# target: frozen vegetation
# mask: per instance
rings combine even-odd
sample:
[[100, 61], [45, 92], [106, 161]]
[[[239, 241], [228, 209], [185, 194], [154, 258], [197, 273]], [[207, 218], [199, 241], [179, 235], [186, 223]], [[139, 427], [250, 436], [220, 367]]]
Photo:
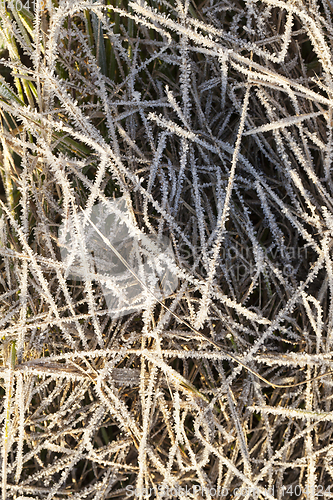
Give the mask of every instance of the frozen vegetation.
[[333, 157], [333, 4], [328, 0], [196, 1], [168, 0], [42, 1], [26, 2], [0, 2], [1, 74], [0, 90], [1, 186], [0, 206], [1, 478], [2, 500], [196, 499], [332, 499], [333, 469], [332, 355], [333, 343]]

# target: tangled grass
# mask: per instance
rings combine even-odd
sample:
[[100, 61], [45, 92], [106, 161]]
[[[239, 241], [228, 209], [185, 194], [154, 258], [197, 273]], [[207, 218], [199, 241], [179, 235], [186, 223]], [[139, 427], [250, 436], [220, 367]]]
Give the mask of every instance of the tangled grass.
[[[147, 498], [211, 499], [216, 498], [331, 498], [333, 477], [332, 375], [333, 313], [333, 185], [332, 181], [333, 5], [329, 0], [193, 1], [168, 0], [38, 1], [34, 3], [0, 2], [2, 52], [0, 93], [1, 145], [0, 293], [2, 353], [1, 380], [1, 475], [3, 500]], [[178, 288], [160, 301], [151, 295], [150, 279], [140, 267], [145, 300], [141, 308], [125, 315], [111, 315], [102, 286], [104, 277], [94, 269], [81, 216], [83, 209], [88, 221], [98, 203], [111, 213], [115, 200], [122, 197], [129, 213], [125, 221], [131, 234], [169, 240], [176, 260], [169, 263], [178, 280]], [[60, 251], [59, 228], [64, 226], [70, 228], [86, 259], [85, 275], [79, 279], [69, 275]], [[143, 244], [137, 256], [157, 259], [151, 247]]]

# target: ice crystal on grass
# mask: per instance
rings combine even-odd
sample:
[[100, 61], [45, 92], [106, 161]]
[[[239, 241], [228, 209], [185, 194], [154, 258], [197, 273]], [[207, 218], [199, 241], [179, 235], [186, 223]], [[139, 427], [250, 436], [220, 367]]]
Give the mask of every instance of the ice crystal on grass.
[[319, 491], [328, 499], [333, 478], [332, 450], [333, 246], [332, 118], [333, 60], [333, 7], [327, 0], [285, 2], [272, 0], [189, 2], [104, 0], [100, 2], [78, 1], [0, 3], [1, 74], [0, 91], [1, 137], [0, 168], [0, 298], [1, 360], [0, 364], [1, 500], [35, 499], [182, 498], [283, 498], [285, 492], [313, 499]]

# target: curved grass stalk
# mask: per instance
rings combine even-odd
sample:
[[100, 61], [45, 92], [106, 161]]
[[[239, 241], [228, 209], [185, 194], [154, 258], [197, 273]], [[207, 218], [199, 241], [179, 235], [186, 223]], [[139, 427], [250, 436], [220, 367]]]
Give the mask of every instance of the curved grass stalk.
[[10, 355], [8, 363], [7, 376], [6, 390], [5, 411], [4, 433], [3, 435], [2, 458], [2, 500], [6, 500], [7, 482], [7, 457], [9, 452], [10, 444], [10, 423], [11, 407], [14, 383], [14, 372], [16, 360], [16, 341], [11, 341], [10, 350]]

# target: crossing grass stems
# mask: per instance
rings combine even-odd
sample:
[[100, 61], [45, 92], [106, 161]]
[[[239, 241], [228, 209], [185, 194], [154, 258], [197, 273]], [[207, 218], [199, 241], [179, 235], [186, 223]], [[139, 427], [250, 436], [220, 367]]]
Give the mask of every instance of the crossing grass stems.
[[[214, 1], [110, 1], [36, 1], [34, 6], [0, 2], [0, 102], [1, 136], [0, 251], [1, 423], [2, 427], [1, 478], [3, 500], [64, 498], [98, 500], [135, 495], [143, 500], [151, 488], [160, 499], [162, 488], [177, 491], [180, 499], [198, 498], [192, 485], [200, 486], [201, 498], [214, 499], [213, 491], [227, 492], [226, 498], [250, 498], [252, 490], [266, 498], [282, 498], [282, 488], [299, 488], [314, 500], [321, 487], [328, 493], [332, 480], [332, 358], [333, 304], [332, 244], [333, 232], [332, 136], [333, 14], [329, 0], [282, 2], [278, 0]], [[154, 297], [143, 268], [135, 271], [120, 253], [118, 257], [147, 293], [143, 308], [121, 317], [110, 314], [98, 276], [92, 270], [86, 232], [94, 205], [100, 203], [111, 210], [110, 200], [122, 197], [131, 216], [123, 218], [130, 234], [160, 242], [166, 237], [172, 242], [175, 259], [164, 260], [178, 279], [178, 288], [162, 300]], [[82, 251], [85, 278], [69, 280], [60, 251], [58, 229], [67, 220]], [[146, 244], [139, 250], [155, 259], [153, 248]], [[104, 244], [117, 255], [117, 248], [106, 238]]]

